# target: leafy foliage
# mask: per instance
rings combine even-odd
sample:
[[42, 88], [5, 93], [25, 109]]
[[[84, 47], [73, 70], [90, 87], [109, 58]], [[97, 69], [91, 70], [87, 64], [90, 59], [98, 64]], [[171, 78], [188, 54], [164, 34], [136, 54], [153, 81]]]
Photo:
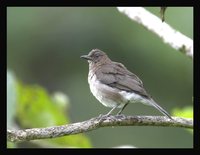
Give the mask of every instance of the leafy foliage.
[[188, 106], [181, 109], [182, 108], [174, 108], [172, 114], [173, 112], [173, 115], [181, 117], [189, 118], [193, 118], [193, 108], [190, 106]]
[[[187, 106], [183, 108], [174, 108], [172, 112], [173, 114], [173, 115], [181, 117], [189, 118], [193, 118], [193, 107], [191, 106]], [[192, 133], [193, 133], [193, 130], [191, 129], [185, 129], [188, 131]]]
[[[38, 85], [26, 85], [21, 82], [19, 82], [15, 81], [16, 85], [15, 85], [17, 89], [16, 100], [17, 105], [15, 109], [17, 121], [21, 128], [47, 127], [52, 126], [68, 124], [70, 121], [69, 117], [67, 115], [68, 107], [69, 103], [66, 103], [70, 100], [61, 100], [54, 98], [56, 97], [51, 97], [45, 89]], [[67, 136], [53, 139], [39, 140], [33, 142], [36, 143], [40, 145], [40, 146], [51, 147], [92, 147], [88, 138], [82, 134], [77, 135]], [[62, 98], [67, 98], [62, 95]], [[8, 99], [9, 97], [10, 93], [8, 93]]]

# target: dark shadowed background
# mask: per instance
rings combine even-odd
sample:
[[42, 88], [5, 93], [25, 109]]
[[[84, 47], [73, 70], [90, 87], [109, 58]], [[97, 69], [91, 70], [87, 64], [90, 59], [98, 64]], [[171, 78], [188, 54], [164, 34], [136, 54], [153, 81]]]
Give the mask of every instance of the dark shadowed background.
[[[119, 12], [115, 7], [7, 7], [7, 68], [13, 71], [18, 79], [28, 84], [38, 84], [47, 89], [49, 94], [59, 90], [68, 95], [71, 104], [69, 114], [72, 122], [82, 121], [98, 115], [107, 113], [110, 109], [105, 107], [96, 100], [90, 92], [87, 80], [88, 70], [88, 63], [80, 58], [81, 55], [86, 54], [94, 48], [98, 48], [106, 52], [111, 59], [122, 63], [131, 71], [138, 75], [142, 80], [146, 89], [160, 105], [170, 113], [173, 108], [192, 105], [193, 87], [193, 64], [192, 60], [163, 43], [157, 36], [150, 32], [140, 25], [132, 21], [124, 15]], [[146, 147], [150, 148], [154, 147], [178, 147], [182, 148], [187, 147], [193, 147], [193, 135], [186, 130], [181, 128], [163, 127], [133, 127], [112, 127], [102, 128], [86, 133], [90, 139], [94, 147], [113, 147], [121, 145], [132, 145], [136, 147]], [[193, 7], [169, 7], [166, 12], [165, 19], [170, 25], [192, 39], [193, 39]], [[127, 115], [161, 115], [161, 113], [151, 107], [138, 104], [131, 104], [122, 112]], [[149, 7], [148, 9], [159, 17], [159, 7]]]

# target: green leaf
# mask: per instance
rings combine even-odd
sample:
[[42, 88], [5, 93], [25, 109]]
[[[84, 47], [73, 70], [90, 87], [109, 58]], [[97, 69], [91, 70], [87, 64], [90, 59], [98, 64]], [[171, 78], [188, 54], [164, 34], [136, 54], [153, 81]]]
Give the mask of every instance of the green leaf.
[[[52, 126], [59, 125], [69, 124], [69, 118], [67, 115], [67, 111], [63, 111], [63, 106], [66, 105], [64, 109], [68, 110], [69, 106], [68, 107], [69, 103], [64, 104], [64, 102], [68, 102], [70, 101], [66, 99], [63, 94], [59, 93], [61, 96], [57, 97], [57, 99], [54, 97], [49, 96], [48, 92], [45, 89], [38, 85], [25, 85], [21, 83], [18, 83], [18, 94], [17, 101], [18, 99], [17, 114], [17, 119], [21, 127], [25, 128], [44, 127], [48, 127]], [[78, 134], [78, 135], [67, 136], [59, 138], [40, 140], [34, 141], [38, 143], [39, 143], [43, 146], [50, 147], [92, 147], [88, 138], [82, 134]], [[58, 103], [58, 102], [63, 102], [59, 104]], [[63, 99], [58, 99], [60, 97]]]
[[56, 125], [60, 125], [64, 124], [69, 123], [69, 119], [64, 114], [59, 111], [57, 106], [52, 101], [45, 89], [37, 85], [32, 85], [32, 86], [20, 84], [18, 84], [18, 101], [19, 105], [17, 109], [17, 117], [20, 121], [21, 125], [24, 127], [44, 127]]
[[188, 118], [193, 118], [193, 107], [189, 106], [182, 108], [174, 108], [172, 112], [173, 115], [176, 116]]
[[[192, 118], [193, 120], [193, 107], [191, 106], [186, 106], [188, 107], [180, 108], [174, 108], [172, 112], [173, 115], [175, 116], [188, 118]], [[185, 129], [191, 133], [193, 133], [193, 129]]]

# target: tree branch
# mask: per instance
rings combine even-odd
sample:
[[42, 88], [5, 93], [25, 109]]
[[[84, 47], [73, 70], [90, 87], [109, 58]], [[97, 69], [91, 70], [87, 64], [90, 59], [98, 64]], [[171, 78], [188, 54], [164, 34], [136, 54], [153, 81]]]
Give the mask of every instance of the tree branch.
[[12, 142], [27, 141], [31, 140], [40, 139], [52, 138], [70, 135], [86, 132], [97, 129], [101, 127], [118, 126], [153, 126], [174, 127], [193, 128], [193, 120], [191, 119], [182, 118], [178, 117], [173, 117], [173, 121], [168, 118], [164, 116], [127, 116], [121, 115], [111, 116], [101, 115], [101, 116], [93, 118], [92, 119], [81, 122], [70, 124], [58, 126], [49, 127], [45, 128], [36, 128], [20, 130], [7, 130], [7, 140]]
[[174, 29], [166, 23], [162, 23], [161, 19], [141, 7], [118, 7], [117, 9], [121, 12], [128, 16], [129, 18], [138, 23], [142, 25], [150, 31], [151, 31], [161, 38], [163, 41], [163, 42], [168, 44], [173, 48], [183, 53], [189, 57], [193, 59], [193, 40], [191, 39], [179, 32]]

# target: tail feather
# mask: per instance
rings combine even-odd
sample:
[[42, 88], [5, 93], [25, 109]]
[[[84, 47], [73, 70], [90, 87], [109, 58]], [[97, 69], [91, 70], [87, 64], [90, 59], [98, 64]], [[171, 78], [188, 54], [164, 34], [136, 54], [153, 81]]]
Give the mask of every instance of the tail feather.
[[169, 118], [172, 119], [172, 118], [167, 111], [166, 111], [160, 106], [152, 99], [151, 101], [150, 101], [152, 106], [153, 106], [163, 114]]

